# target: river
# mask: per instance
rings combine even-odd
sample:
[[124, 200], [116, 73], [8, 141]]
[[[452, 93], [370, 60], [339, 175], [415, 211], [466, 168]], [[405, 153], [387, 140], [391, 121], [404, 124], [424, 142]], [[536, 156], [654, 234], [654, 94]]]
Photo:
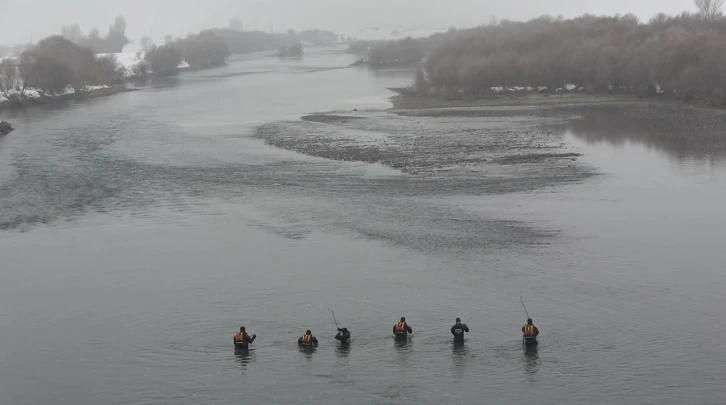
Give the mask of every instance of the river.
[[[653, 404], [722, 403], [726, 356], [718, 341], [726, 334], [725, 251], [726, 147], [712, 138], [694, 140], [646, 122], [618, 125], [618, 116], [571, 119], [514, 114], [497, 117], [390, 113], [387, 88], [411, 83], [412, 72], [345, 68], [355, 57], [330, 49], [311, 49], [302, 60], [281, 60], [261, 54], [233, 57], [227, 67], [156, 81], [144, 90], [60, 106], [1, 113], [17, 128], [0, 143], [0, 404], [334, 404], [427, 404], [450, 403], [553, 404]], [[520, 329], [526, 319], [519, 296], [542, 333], [538, 350], [522, 351]], [[236, 353], [230, 340], [241, 324], [258, 337], [249, 353]], [[449, 329], [456, 317], [472, 318], [464, 347], [452, 347]], [[390, 329], [400, 316], [406, 316], [415, 333], [406, 345], [395, 344]], [[329, 308], [354, 336], [349, 348], [340, 348], [333, 339], [335, 327]], [[313, 353], [299, 351], [295, 341], [308, 328], [322, 341]], [[532, 161], [532, 153], [545, 149], [554, 158]], [[334, 117], [320, 116], [302, 121], [300, 116], [327, 111]]]

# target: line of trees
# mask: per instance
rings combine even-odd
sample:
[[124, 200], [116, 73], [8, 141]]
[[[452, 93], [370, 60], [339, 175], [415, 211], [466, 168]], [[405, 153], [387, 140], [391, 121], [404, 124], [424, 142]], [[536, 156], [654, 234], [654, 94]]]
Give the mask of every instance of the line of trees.
[[230, 28], [215, 29], [211, 31], [218, 36], [224, 39], [228, 47], [231, 54], [238, 54], [262, 51], [267, 51], [284, 47], [289, 47], [297, 43], [304, 42], [316, 45], [329, 45], [336, 44], [339, 40], [339, 36], [334, 32], [316, 29], [297, 32], [290, 30], [286, 33], [270, 33], [259, 31], [242, 31], [241, 24], [238, 20], [234, 19], [230, 21]]
[[726, 101], [726, 20], [716, 15], [682, 13], [678, 16], [670, 17], [660, 14], [646, 23], [640, 23], [635, 16], [598, 17], [587, 15], [570, 20], [559, 18], [543, 17], [526, 22], [504, 21], [498, 24], [461, 31], [449, 44], [435, 50], [425, 63], [426, 80], [418, 84], [438, 88], [454, 88], [469, 91], [484, 91], [496, 86], [537, 86], [564, 87], [568, 83], [596, 92], [623, 91], [654, 94], [658, 92], [674, 94], [679, 98], [708, 98], [718, 100], [718, 105]]
[[289, 42], [281, 40], [280, 36], [274, 34], [258, 31], [244, 31], [233, 29], [228, 29], [216, 29], [212, 32], [225, 40], [229, 50], [233, 54], [238, 54], [277, 49], [282, 45]]
[[67, 26], [63, 26], [61, 30], [61, 36], [71, 41], [80, 46], [91, 49], [95, 53], [120, 53], [126, 45], [130, 43], [129, 39], [126, 35], [127, 22], [123, 16], [119, 15], [115, 19], [114, 23], [110, 25], [106, 37], [101, 37], [98, 28], [92, 28], [88, 35], [84, 34], [79, 24], [75, 23]]
[[457, 31], [455, 28], [450, 28], [447, 32], [434, 34], [428, 37], [422, 38], [413, 38], [409, 37], [398, 40], [379, 40], [367, 41], [363, 40], [353, 41], [349, 46], [348, 52], [357, 54], [363, 60], [365, 60], [370, 67], [376, 68], [406, 65], [411, 65], [419, 63], [430, 53], [434, 50], [444, 45], [456, 35]]
[[333, 45], [337, 43], [340, 39], [339, 35], [335, 33], [330, 31], [317, 29], [311, 30], [306, 30], [296, 33], [296, 38], [301, 41], [315, 45]]
[[29, 87], [39, 89], [48, 94], [57, 94], [69, 88], [79, 91], [83, 91], [90, 85], [111, 85], [124, 79], [114, 55], [97, 58], [89, 48], [82, 47], [61, 36], [52, 36], [42, 40], [32, 47], [26, 50], [16, 59], [5, 58], [0, 65], [0, 90], [7, 96], [9, 90], [19, 90], [22, 96]]
[[176, 74], [182, 61], [186, 61], [191, 69], [201, 69], [223, 65], [230, 54], [229, 48], [223, 38], [211, 31], [207, 30], [194, 35], [190, 35], [183, 39], [171, 40], [161, 46], [149, 45], [144, 56], [145, 61], [154, 74], [162, 76]]

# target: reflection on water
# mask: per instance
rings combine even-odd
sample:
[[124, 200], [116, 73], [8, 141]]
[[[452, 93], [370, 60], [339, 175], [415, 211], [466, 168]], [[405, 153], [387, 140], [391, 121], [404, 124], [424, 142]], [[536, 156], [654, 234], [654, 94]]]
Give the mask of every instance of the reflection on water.
[[537, 372], [541, 363], [539, 358], [537, 346], [529, 346], [523, 345], [523, 366], [526, 374], [529, 376], [531, 381], [533, 381], [533, 377]]
[[300, 353], [304, 355], [304, 357], [308, 360], [312, 360], [312, 355], [315, 353], [316, 349], [314, 346], [305, 346], [299, 345], [298, 348]]
[[380, 78], [409, 78], [414, 76], [415, 71], [409, 68], [402, 68], [398, 69], [392, 68], [386, 69], [368, 69], [369, 75], [373, 77]]
[[340, 358], [348, 358], [350, 354], [351, 347], [351, 343], [342, 343], [337, 347], [336, 348], [336, 355]]
[[466, 345], [462, 342], [454, 342], [452, 346], [452, 359], [454, 372], [457, 377], [461, 378], [464, 374], [467, 362], [469, 358], [469, 351]]
[[178, 77], [174, 77], [163, 76], [159, 77], [151, 77], [149, 80], [149, 85], [153, 86], [154, 89], [165, 89], [177, 87], [181, 85], [181, 79]]
[[235, 348], [235, 361], [240, 364], [243, 372], [246, 371], [247, 364], [254, 360], [255, 356], [254, 355], [254, 350], [239, 348]]
[[665, 152], [669, 156], [677, 160], [690, 159], [707, 160], [713, 163], [723, 161], [726, 154], [726, 139], [722, 135], [726, 130], [726, 116], [716, 111], [695, 108], [689, 109], [681, 106], [672, 111], [666, 106], [661, 106], [657, 112], [649, 110], [642, 106], [642, 110], [631, 106], [626, 112], [620, 107], [612, 107], [586, 113], [581, 118], [570, 121], [564, 128], [577, 138], [582, 139], [589, 144], [605, 143], [615, 146], [623, 147], [629, 142], [643, 144], [648, 148]]
[[408, 361], [410, 357], [413, 346], [413, 340], [406, 338], [398, 338], [394, 337], [394, 345], [397, 361], [400, 363], [404, 363]]

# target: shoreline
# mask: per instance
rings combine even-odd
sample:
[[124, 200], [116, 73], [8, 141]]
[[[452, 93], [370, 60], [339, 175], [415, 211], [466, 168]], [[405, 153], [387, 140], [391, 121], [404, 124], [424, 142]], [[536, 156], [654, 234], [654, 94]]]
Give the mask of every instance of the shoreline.
[[441, 96], [420, 95], [410, 88], [386, 88], [397, 94], [388, 98], [393, 105], [392, 110], [407, 110], [453, 108], [500, 107], [555, 107], [616, 104], [654, 104], [706, 109], [714, 111], [726, 111], [721, 107], [716, 106], [703, 102], [687, 102], [660, 97], [639, 97], [629, 94], [593, 94], [578, 92], [547, 94], [533, 93], [500, 95], [498, 94], [475, 98], [449, 98]]
[[58, 104], [73, 100], [83, 100], [102, 97], [106, 97], [117, 94], [142, 90], [141, 88], [130, 88], [125, 85], [118, 85], [105, 88], [97, 89], [86, 91], [81, 91], [68, 94], [52, 95], [48, 95], [39, 92], [40, 97], [30, 97], [26, 95], [21, 97], [17, 96], [7, 100], [0, 102], [0, 112], [4, 110], [15, 110], [40, 106]]

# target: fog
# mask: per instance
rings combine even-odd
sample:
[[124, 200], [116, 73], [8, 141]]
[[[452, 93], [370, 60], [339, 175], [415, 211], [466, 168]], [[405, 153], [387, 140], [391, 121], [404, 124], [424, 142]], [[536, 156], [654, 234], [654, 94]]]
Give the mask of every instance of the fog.
[[366, 28], [380, 27], [382, 34], [398, 27], [405, 34], [405, 30], [442, 30], [451, 26], [464, 27], [489, 22], [492, 18], [522, 20], [547, 14], [571, 17], [585, 13], [600, 14], [632, 13], [644, 20], [660, 12], [671, 14], [694, 9], [691, 0], [611, 0], [606, 2], [593, 0], [520, 0], [516, 2], [509, 0], [452, 0], [448, 1], [412, 0], [191, 0], [0, 0], [0, 44], [8, 45], [36, 41], [46, 36], [60, 32], [61, 26], [78, 22], [85, 32], [96, 26], [104, 33], [116, 15], [123, 14], [128, 22], [128, 36], [135, 41], [146, 35], [158, 40], [168, 34], [179, 36], [207, 28], [226, 26], [229, 19], [235, 17], [242, 21], [245, 30], [283, 31], [290, 29], [322, 28], [361, 38], [371, 36], [375, 31]]

